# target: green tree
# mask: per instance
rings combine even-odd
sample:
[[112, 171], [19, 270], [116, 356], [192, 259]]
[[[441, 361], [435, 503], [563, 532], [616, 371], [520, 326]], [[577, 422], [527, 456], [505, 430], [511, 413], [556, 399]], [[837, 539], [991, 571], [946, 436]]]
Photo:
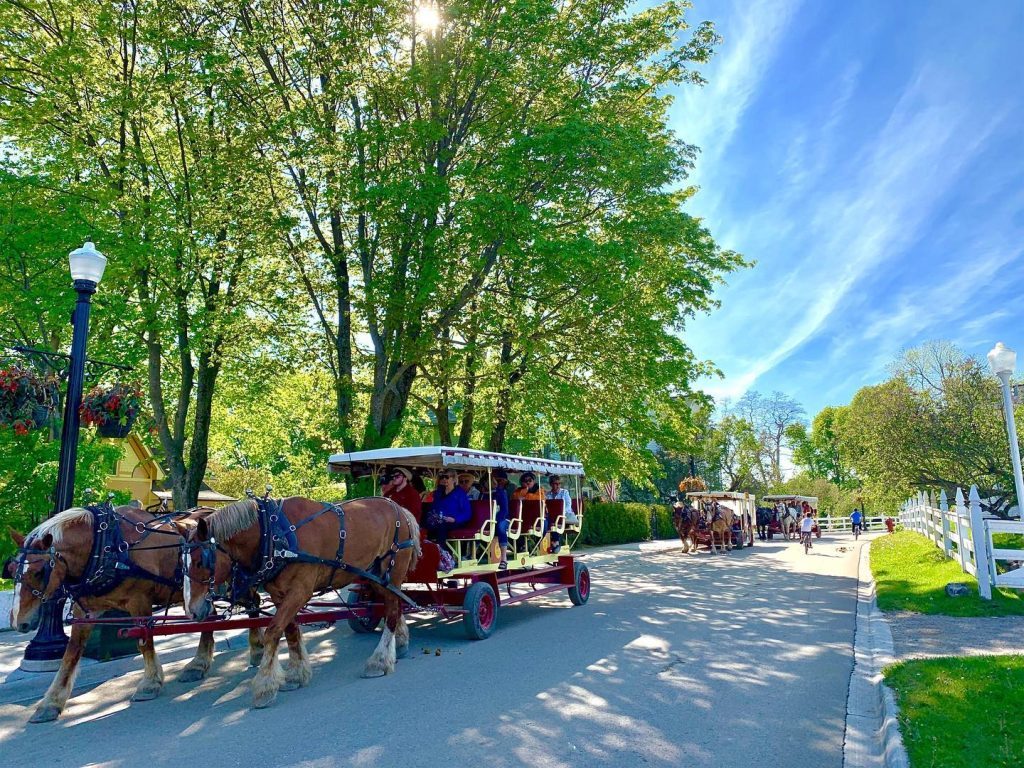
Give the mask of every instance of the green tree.
[[[632, 279], [645, 299], [644, 256], [681, 263], [677, 251], [711, 247], [718, 262], [693, 262], [676, 288], [707, 281], [736, 262], [718, 253], [703, 230], [678, 210], [687, 193], [665, 192], [682, 179], [694, 152], [667, 131], [665, 87], [701, 79], [690, 67], [706, 62], [717, 39], [708, 23], [689, 31], [682, 3], [668, 3], [633, 13], [624, 2], [585, 1], [571, 6], [526, 0], [510, 4], [468, 0], [446, 6], [437, 29], [418, 29], [406, 3], [301, 7], [285, 4], [241, 5], [238, 53], [254, 81], [246, 105], [250, 121], [270, 124], [268, 183], [281, 215], [295, 221], [285, 240], [287, 252], [308, 291], [336, 381], [336, 401], [344, 444], [373, 447], [392, 444], [398, 434], [418, 376], [429, 364], [434, 392], [419, 393], [445, 425], [452, 370], [468, 371], [459, 395], [465, 399], [460, 439], [471, 437], [478, 394], [495, 393], [489, 443], [501, 445], [527, 371], [551, 372], [550, 339], [529, 339], [525, 329], [538, 312], [535, 292], [521, 298], [522, 284], [576, 291], [570, 278], [604, 257], [620, 268], [617, 284]], [[489, 356], [498, 373], [493, 390], [475, 389], [483, 350], [468, 314], [502, 315], [495, 305], [518, 301], [509, 325], [492, 329]], [[372, 385], [361, 435], [355, 420], [358, 355], [353, 352], [353, 333], [362, 326], [369, 340]], [[456, 361], [437, 346], [447, 339], [479, 354]], [[694, 232], [688, 243], [665, 247], [686, 226]], [[580, 300], [595, 289], [583, 281]]]
[[839, 444], [857, 477], [863, 481], [866, 497], [891, 509], [918, 490], [945, 491], [951, 499], [957, 488], [976, 484], [990, 509], [1002, 515], [1013, 501], [1013, 484], [998, 384], [983, 364], [947, 342], [911, 349], [894, 363], [892, 378], [881, 384], [861, 389], [853, 399], [839, 433]]
[[193, 506], [206, 468], [210, 417], [217, 378], [225, 361], [251, 323], [251, 311], [274, 298], [281, 283], [265, 255], [277, 237], [277, 222], [263, 204], [268, 194], [259, 160], [264, 141], [259, 125], [243, 123], [237, 101], [245, 78], [231, 54], [241, 32], [202, 3], [153, 4], [142, 1], [113, 5], [92, 0], [73, 3], [30, 1], [0, 3], [0, 127], [17, 149], [11, 158], [20, 175], [30, 173], [50, 189], [63, 189], [89, 203], [87, 224], [93, 238], [111, 258], [103, 296], [119, 306], [111, 340], [130, 361], [146, 361], [150, 405], [178, 507]]
[[815, 416], [810, 434], [804, 424], [799, 422], [790, 425], [786, 430], [786, 437], [793, 449], [792, 458], [794, 464], [805, 469], [811, 477], [825, 479], [843, 488], [855, 487], [858, 481], [845, 459], [840, 440], [849, 410], [847, 406], [834, 407], [830, 406], [825, 408]]

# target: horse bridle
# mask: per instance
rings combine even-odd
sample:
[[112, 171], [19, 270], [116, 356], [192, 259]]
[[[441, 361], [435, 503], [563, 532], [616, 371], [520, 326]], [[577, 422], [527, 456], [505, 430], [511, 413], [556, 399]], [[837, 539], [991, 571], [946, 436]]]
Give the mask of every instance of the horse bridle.
[[[204, 541], [184, 541], [181, 546], [182, 571], [186, 579], [195, 584], [206, 584], [207, 590], [205, 597], [206, 602], [213, 603], [215, 599], [216, 587], [215, 577], [216, 557], [218, 549], [224, 551], [218, 544], [213, 537]], [[194, 550], [199, 550], [199, 565], [208, 570], [209, 576], [205, 580], [193, 577], [186, 561]]]
[[[48, 549], [42, 550], [31, 547], [35, 540], [30, 538], [23, 546], [18, 548], [18, 556], [15, 562], [17, 566], [15, 571], [13, 580], [16, 585], [28, 586], [30, 593], [42, 602], [65, 597], [67, 593], [67, 589], [63, 581], [60, 589], [56, 590], [47, 598], [46, 591], [58, 562], [63, 564], [65, 568], [65, 580], [68, 574], [69, 565], [65, 557], [52, 543]], [[27, 572], [27, 567], [31, 564], [28, 560], [29, 555], [37, 555], [46, 558], [41, 573], [42, 590], [38, 589], [25, 584], [24, 577]]]

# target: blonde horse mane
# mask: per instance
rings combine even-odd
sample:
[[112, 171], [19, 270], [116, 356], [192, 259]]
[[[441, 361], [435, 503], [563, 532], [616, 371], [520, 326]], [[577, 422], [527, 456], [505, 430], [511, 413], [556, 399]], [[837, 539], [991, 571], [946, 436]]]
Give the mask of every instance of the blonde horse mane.
[[49, 534], [53, 537], [53, 542], [57, 544], [61, 543], [67, 529], [78, 523], [87, 523], [92, 526], [92, 513], [86, 508], [70, 508], [44, 521], [29, 533], [27, 539], [37, 539]]
[[209, 514], [205, 519], [210, 535], [220, 541], [224, 541], [241, 531], [248, 529], [258, 522], [258, 506], [255, 500], [246, 498], [227, 505]]

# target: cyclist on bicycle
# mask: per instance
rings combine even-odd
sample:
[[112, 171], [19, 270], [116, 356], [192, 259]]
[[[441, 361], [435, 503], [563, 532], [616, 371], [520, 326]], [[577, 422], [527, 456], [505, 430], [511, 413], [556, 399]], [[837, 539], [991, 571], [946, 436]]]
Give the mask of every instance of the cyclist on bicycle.
[[851, 515], [852, 530], [856, 539], [863, 530], [863, 517], [862, 512], [858, 509], [856, 507]]
[[807, 510], [800, 522], [800, 532], [801, 542], [805, 544], [805, 550], [812, 547], [811, 539], [815, 522], [811, 511]]

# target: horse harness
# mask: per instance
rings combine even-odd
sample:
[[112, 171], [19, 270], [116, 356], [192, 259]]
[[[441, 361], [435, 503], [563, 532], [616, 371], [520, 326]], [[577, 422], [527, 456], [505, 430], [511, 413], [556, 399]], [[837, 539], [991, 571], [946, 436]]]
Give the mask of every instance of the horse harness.
[[[337, 571], [341, 570], [367, 580], [390, 591], [409, 604], [415, 606], [414, 602], [389, 582], [399, 551], [414, 547], [416, 542], [411, 538], [400, 542], [401, 516], [400, 507], [392, 502], [396, 512], [393, 541], [389, 549], [375, 559], [368, 569], [363, 569], [344, 561], [344, 553], [347, 534], [344, 504], [322, 503], [321, 509], [292, 525], [283, 511], [283, 500], [252, 496], [252, 500], [257, 504], [260, 529], [260, 540], [257, 564], [249, 568], [237, 561], [233, 562], [232, 602], [238, 602], [239, 595], [246, 595], [277, 577], [289, 563], [301, 563], [326, 566], [332, 568], [327, 584], [332, 584]], [[310, 554], [300, 549], [296, 534], [297, 530], [328, 512], [336, 514], [339, 522], [339, 543], [333, 560]], [[215, 555], [214, 547], [221, 547], [210, 539], [203, 548], [203, 566], [212, 569], [212, 559]]]
[[[68, 567], [67, 561], [53, 544], [46, 551], [30, 548], [35, 538], [30, 538], [18, 551], [15, 583], [21, 583], [30, 554], [48, 556], [41, 573], [43, 590], [31, 589], [32, 595], [40, 600], [69, 598], [77, 603], [83, 598], [108, 594], [127, 578], [136, 578], [150, 581], [176, 590], [180, 589], [183, 573], [180, 564], [176, 567], [174, 579], [170, 579], [147, 570], [133, 561], [130, 555], [132, 548], [142, 543], [152, 534], [173, 535], [179, 540], [167, 547], [179, 548], [184, 540], [177, 532], [162, 530], [158, 527], [186, 513], [172, 513], [163, 515], [148, 522], [132, 522], [116, 511], [108, 500], [101, 505], [90, 505], [85, 508], [91, 513], [93, 534], [91, 553], [81, 576], [73, 577], [68, 572], [61, 586], [49, 599], [44, 597], [46, 587], [58, 560]], [[131, 525], [141, 536], [133, 542], [127, 541], [121, 527], [122, 521]]]

